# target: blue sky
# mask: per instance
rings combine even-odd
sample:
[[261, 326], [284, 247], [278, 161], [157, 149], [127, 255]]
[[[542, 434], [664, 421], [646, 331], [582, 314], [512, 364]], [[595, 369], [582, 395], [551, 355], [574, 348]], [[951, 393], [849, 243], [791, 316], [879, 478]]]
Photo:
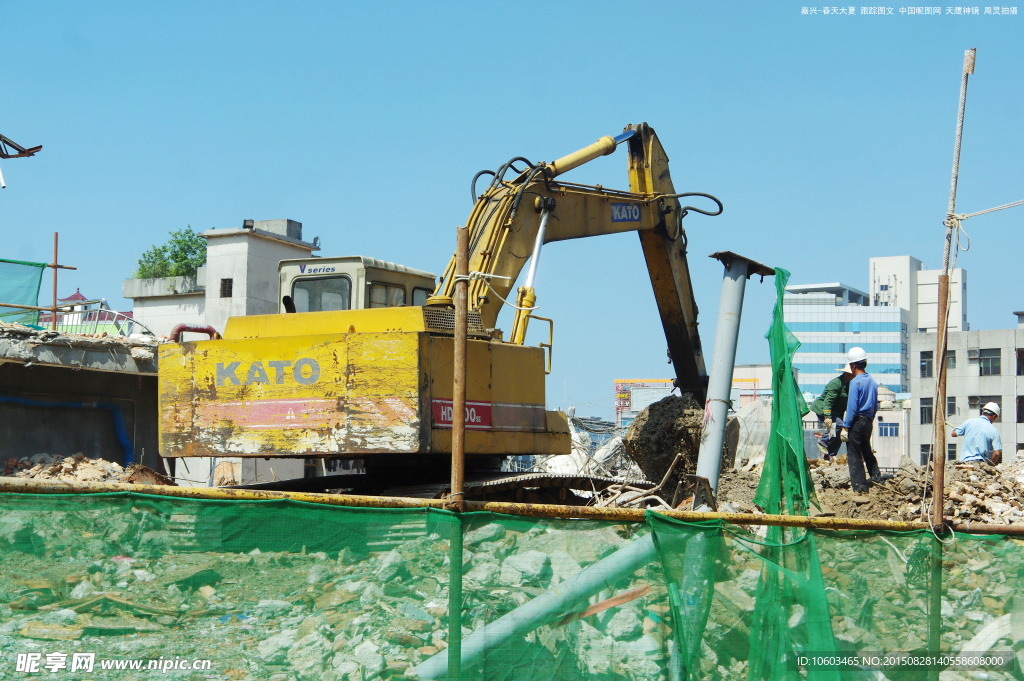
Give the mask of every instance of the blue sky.
[[[967, 213], [1024, 198], [1024, 45], [1021, 15], [1001, 16], [923, 16], [849, 16], [801, 15], [801, 3], [401, 3], [23, 3], [7, 6], [2, 54], [6, 100], [0, 132], [24, 145], [45, 145], [38, 157], [1, 162], [8, 187], [0, 195], [0, 258], [49, 260], [54, 230], [61, 233], [62, 259], [79, 270], [61, 275], [60, 296], [80, 290], [126, 310], [120, 287], [142, 252], [185, 224], [197, 229], [240, 225], [243, 219], [295, 218], [324, 243], [323, 255], [365, 254], [440, 273], [454, 247], [454, 228], [470, 214], [469, 178], [516, 155], [550, 161], [634, 122], [655, 127], [670, 157], [676, 190], [713, 192], [726, 210], [718, 219], [692, 215], [686, 222], [704, 346], [712, 348], [722, 268], [706, 254], [727, 249], [792, 271], [792, 284], [839, 280], [864, 289], [870, 256], [911, 254], [940, 267], [963, 50], [978, 47], [977, 71], [970, 84], [957, 207]], [[542, 313], [555, 319], [555, 369], [548, 382], [549, 405], [580, 404], [582, 414], [611, 416], [612, 379], [669, 377], [664, 341], [637, 236], [628, 234], [552, 245], [545, 251], [537, 284]], [[966, 221], [973, 248], [959, 260], [968, 271], [969, 320], [974, 329], [1011, 327], [1024, 302], [1019, 273], [1024, 207]], [[768, 281], [748, 285], [738, 358], [741, 363], [765, 362], [774, 289]], [[572, 172], [566, 179], [627, 188], [626, 157], [620, 152]]]

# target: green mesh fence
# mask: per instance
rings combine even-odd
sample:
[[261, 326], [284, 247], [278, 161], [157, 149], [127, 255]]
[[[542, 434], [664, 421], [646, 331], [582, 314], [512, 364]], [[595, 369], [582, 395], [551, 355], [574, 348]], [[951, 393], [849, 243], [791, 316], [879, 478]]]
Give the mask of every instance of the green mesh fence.
[[[123, 678], [312, 679], [445, 678], [452, 623], [449, 602], [452, 579], [461, 584], [461, 679], [927, 679], [922, 666], [870, 673], [850, 666], [813, 664], [824, 656], [923, 654], [936, 631], [944, 654], [1005, 652], [1012, 662], [1021, 640], [1020, 578], [1024, 575], [1024, 547], [1018, 539], [960, 537], [943, 549], [940, 574], [930, 532], [804, 532], [780, 542], [722, 523], [685, 523], [651, 513], [642, 523], [530, 519], [483, 513], [454, 514], [432, 509], [359, 509], [289, 501], [212, 501], [122, 493], [97, 495], [0, 494], [0, 678], [20, 678], [34, 668], [44, 678]], [[1019, 673], [986, 665], [984, 678], [964, 670], [962, 678], [1019, 679]], [[941, 575], [940, 611], [932, 612], [933, 577]], [[452, 537], [462, 536], [462, 557], [451, 561]]]
[[[38, 263], [0, 259], [0, 303], [36, 306], [38, 302], [38, 295], [43, 271], [47, 265]], [[34, 325], [38, 324], [39, 312], [0, 307], [0, 321], [10, 323], [15, 322]]]

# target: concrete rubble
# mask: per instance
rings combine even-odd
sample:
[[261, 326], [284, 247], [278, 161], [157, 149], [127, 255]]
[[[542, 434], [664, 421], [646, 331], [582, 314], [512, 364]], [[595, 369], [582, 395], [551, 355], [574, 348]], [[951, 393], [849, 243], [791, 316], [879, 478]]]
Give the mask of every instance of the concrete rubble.
[[134, 464], [125, 469], [119, 464], [101, 459], [86, 458], [82, 453], [67, 457], [42, 453], [27, 457], [9, 457], [3, 463], [2, 476], [7, 477], [25, 478], [40, 481], [86, 482], [118, 482], [138, 484], [175, 485], [169, 478], [145, 466]]
[[0, 363], [9, 361], [33, 365], [37, 364], [59, 366], [68, 366], [106, 371], [155, 374], [157, 366], [156, 357], [158, 344], [167, 340], [147, 335], [111, 336], [104, 332], [93, 334], [68, 334], [55, 330], [40, 330], [20, 324], [0, 322]]
[[[893, 479], [870, 485], [868, 495], [853, 496], [845, 454], [828, 462], [813, 459], [811, 475], [824, 514], [842, 517], [890, 520], [922, 520], [922, 504], [928, 505], [931, 495], [930, 483], [926, 493], [926, 468], [905, 457], [901, 460], [899, 468], [891, 472]], [[1024, 522], [1024, 460], [991, 466], [986, 463], [947, 462], [945, 476], [945, 501], [944, 516], [956, 522], [973, 522], [999, 524], [1019, 524]], [[759, 512], [751, 503], [760, 478], [761, 468], [749, 471], [739, 469], [723, 471], [720, 481], [719, 498], [721, 509], [736, 512]]]

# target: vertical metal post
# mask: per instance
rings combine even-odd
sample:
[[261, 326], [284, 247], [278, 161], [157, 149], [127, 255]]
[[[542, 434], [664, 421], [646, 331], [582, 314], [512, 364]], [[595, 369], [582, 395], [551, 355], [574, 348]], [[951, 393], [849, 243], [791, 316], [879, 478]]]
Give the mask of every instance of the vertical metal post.
[[[941, 656], [941, 644], [942, 622], [941, 610], [942, 596], [942, 564], [943, 544], [936, 537], [932, 537], [933, 547], [930, 581], [929, 626], [929, 638], [927, 655], [932, 656]], [[930, 680], [938, 681], [940, 670], [936, 668], [930, 670], [929, 676]]]
[[447, 672], [448, 678], [452, 681], [458, 681], [461, 675], [462, 653], [462, 588], [463, 527], [461, 514], [455, 513], [454, 522], [450, 537], [448, 622], [449, 626], [447, 657], [448, 667]]
[[53, 269], [53, 287], [51, 328], [56, 331], [57, 327], [57, 281], [58, 259], [58, 233], [54, 232], [54, 251], [52, 267]]
[[449, 507], [457, 511], [464, 511], [464, 476], [467, 349], [468, 285], [468, 229], [459, 227], [457, 233], [455, 284], [453, 300], [455, 309], [453, 398], [451, 490], [449, 500]]
[[713, 356], [705, 409], [710, 412], [702, 437], [695, 475], [707, 478], [713, 491], [717, 491], [717, 485], [722, 454], [728, 409], [745, 286], [750, 264], [750, 260], [734, 255], [730, 258], [722, 258], [725, 268], [715, 336]]

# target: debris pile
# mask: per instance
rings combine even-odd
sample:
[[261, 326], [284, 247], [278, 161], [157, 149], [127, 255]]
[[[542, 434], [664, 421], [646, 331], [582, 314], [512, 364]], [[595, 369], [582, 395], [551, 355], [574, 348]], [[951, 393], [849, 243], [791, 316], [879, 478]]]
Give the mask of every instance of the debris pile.
[[[890, 472], [892, 479], [870, 484], [868, 495], [852, 495], [847, 458], [843, 455], [829, 461], [813, 460], [811, 474], [817, 497], [822, 506], [822, 514], [842, 517], [890, 520], [919, 520], [922, 516], [922, 504], [929, 505], [931, 496], [930, 479], [926, 467], [918, 465], [906, 456], [902, 458], [899, 468]], [[986, 463], [947, 462], [945, 474], [945, 501], [944, 516], [956, 522], [973, 522], [1007, 524], [1024, 522], [1024, 460], [992, 466]], [[723, 511], [742, 512], [758, 512], [751, 503], [760, 478], [760, 468], [751, 471], [735, 470], [723, 471], [719, 485], [719, 502]]]
[[27, 457], [6, 459], [2, 473], [6, 477], [15, 477], [43, 481], [104, 482], [120, 482], [136, 484], [174, 485], [174, 482], [165, 476], [145, 466], [133, 464], [126, 469], [116, 463], [100, 459], [87, 458], [81, 453], [67, 457], [42, 453]]

